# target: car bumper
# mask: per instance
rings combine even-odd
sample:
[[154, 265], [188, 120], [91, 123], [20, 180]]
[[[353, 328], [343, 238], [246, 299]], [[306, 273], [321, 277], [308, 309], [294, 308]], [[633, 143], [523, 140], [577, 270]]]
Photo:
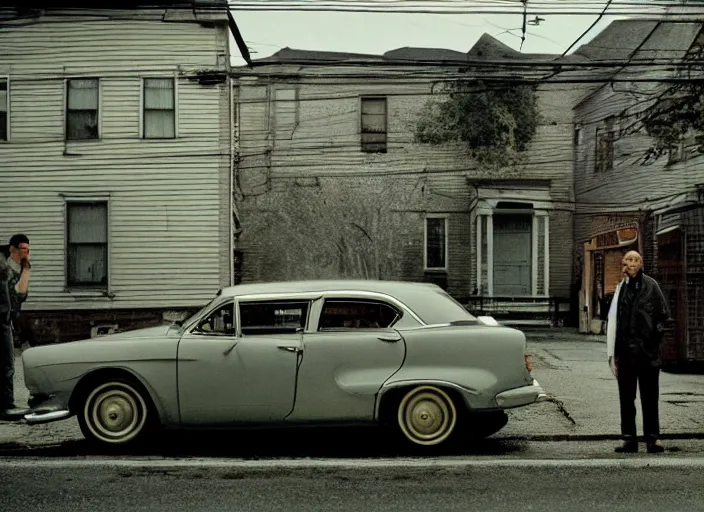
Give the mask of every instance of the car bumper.
[[54, 395], [42, 395], [38, 396], [32, 396], [29, 401], [30, 409], [23, 416], [24, 421], [28, 424], [40, 424], [63, 420], [69, 418], [72, 414], [65, 405], [64, 401]]
[[533, 379], [533, 384], [528, 386], [524, 386], [505, 391], [496, 395], [495, 399], [498, 406], [503, 409], [513, 408], [527, 405], [545, 400], [547, 396], [545, 392], [536, 379]]

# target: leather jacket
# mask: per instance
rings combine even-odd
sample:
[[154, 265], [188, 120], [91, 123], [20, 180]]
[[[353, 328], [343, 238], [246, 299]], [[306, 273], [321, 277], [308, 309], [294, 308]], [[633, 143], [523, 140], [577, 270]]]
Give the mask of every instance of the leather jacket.
[[668, 303], [656, 281], [641, 271], [634, 277], [624, 284], [618, 300], [617, 325], [615, 354], [618, 359], [628, 358], [635, 361], [654, 366], [662, 365], [661, 345], [664, 331], [672, 322]]
[[8, 266], [4, 255], [0, 253], [0, 325], [9, 325], [11, 321], [12, 308], [12, 304], [8, 286], [8, 281], [10, 273], [10, 270]]

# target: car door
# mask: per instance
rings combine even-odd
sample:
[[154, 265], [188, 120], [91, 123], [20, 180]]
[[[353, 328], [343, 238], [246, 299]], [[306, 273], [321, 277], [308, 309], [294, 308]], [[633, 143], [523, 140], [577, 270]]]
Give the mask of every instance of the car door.
[[383, 301], [356, 298], [352, 296], [333, 296], [320, 299], [313, 309], [321, 312], [318, 318], [314, 312], [310, 328], [303, 336], [303, 356], [298, 376], [296, 405], [288, 419], [292, 421], [319, 421], [340, 422], [373, 420], [376, 396], [383, 383], [401, 367], [405, 356], [405, 343], [401, 333], [392, 327], [402, 314], [397, 308]]
[[[297, 365], [300, 354], [301, 341], [300, 324], [305, 325], [308, 309], [306, 301], [295, 306], [299, 314], [295, 326], [284, 328], [268, 325], [253, 325], [262, 322], [248, 313], [248, 305], [231, 300], [216, 307], [181, 338], [178, 351], [178, 387], [181, 421], [184, 426], [207, 426], [280, 422], [291, 412], [294, 402]], [[268, 304], [272, 314], [276, 313], [276, 304]]]

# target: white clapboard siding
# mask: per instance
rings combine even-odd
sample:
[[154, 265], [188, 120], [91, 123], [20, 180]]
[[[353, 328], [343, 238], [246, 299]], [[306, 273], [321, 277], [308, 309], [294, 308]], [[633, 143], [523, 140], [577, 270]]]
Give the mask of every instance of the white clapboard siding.
[[[4, 244], [12, 233], [23, 232], [31, 238], [33, 267], [28, 310], [169, 308], [198, 306], [213, 297], [218, 288], [229, 283], [229, 92], [226, 84], [202, 85], [188, 77], [202, 69], [224, 69], [223, 58], [229, 56], [226, 17], [208, 28], [194, 23], [163, 23], [159, 11], [150, 20], [144, 13], [121, 12], [119, 19], [41, 19], [39, 23], [0, 30], [0, 78], [10, 77], [10, 142], [0, 142], [0, 235]], [[109, 201], [109, 294], [66, 288], [65, 197], [106, 197]], [[177, 138], [172, 140], [140, 140], [142, 79], [146, 77], [177, 77]], [[65, 80], [72, 77], [100, 78], [100, 141], [64, 141]], [[137, 13], [141, 20], [127, 19]]]

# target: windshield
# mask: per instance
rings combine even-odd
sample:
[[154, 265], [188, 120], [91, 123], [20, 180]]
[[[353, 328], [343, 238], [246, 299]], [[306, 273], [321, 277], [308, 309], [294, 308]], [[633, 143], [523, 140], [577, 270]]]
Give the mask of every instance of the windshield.
[[220, 294], [219, 293], [203, 307], [194, 314], [184, 320], [178, 321], [174, 323], [179, 326], [187, 325], [201, 315], [218, 299]]

